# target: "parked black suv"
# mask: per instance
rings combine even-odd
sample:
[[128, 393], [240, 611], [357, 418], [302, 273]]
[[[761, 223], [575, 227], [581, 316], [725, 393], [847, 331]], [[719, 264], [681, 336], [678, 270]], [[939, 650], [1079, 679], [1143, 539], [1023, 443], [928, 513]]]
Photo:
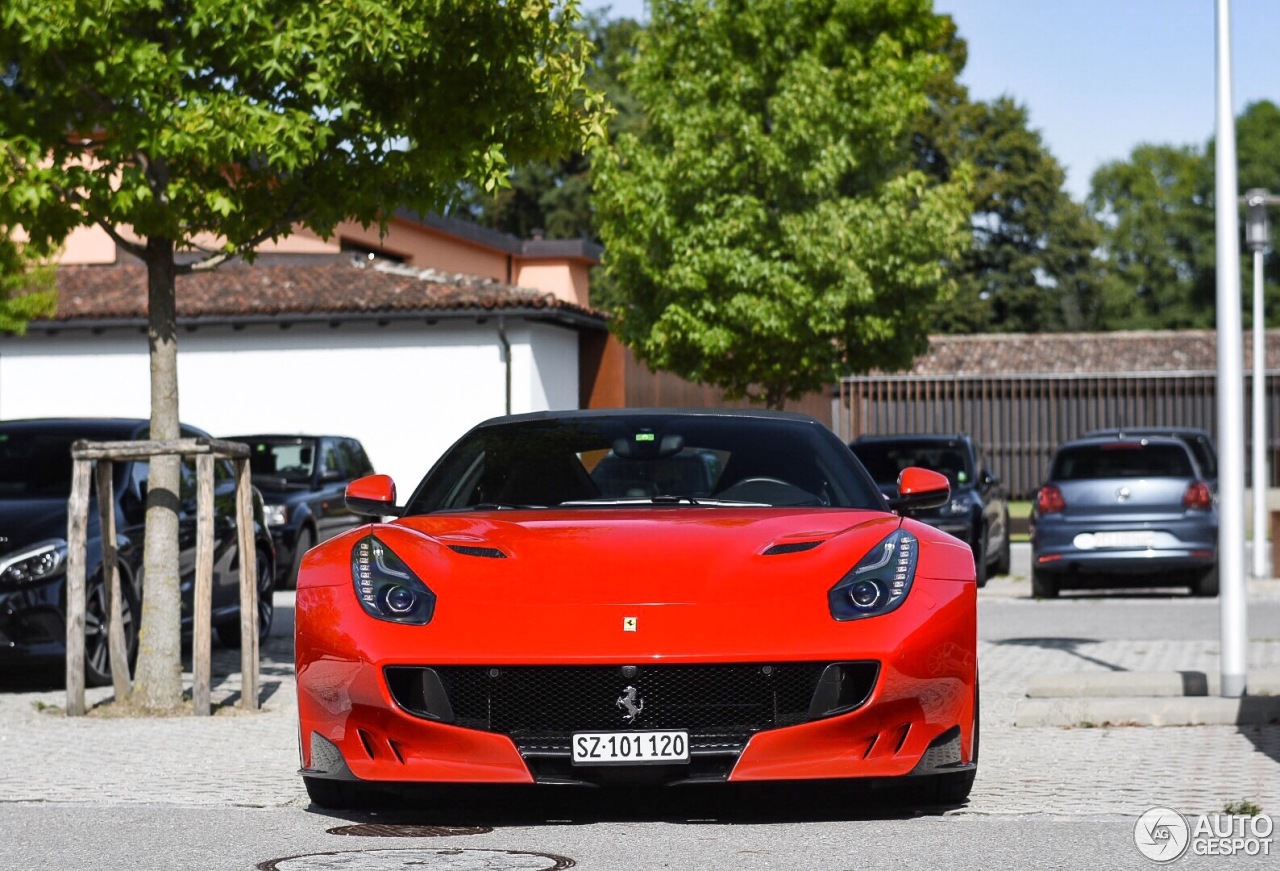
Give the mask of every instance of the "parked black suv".
[[997, 477], [982, 465], [979, 450], [970, 436], [959, 434], [904, 434], [887, 436], [861, 436], [849, 446], [887, 497], [896, 497], [896, 481], [901, 470], [909, 466], [918, 466], [945, 474], [951, 483], [952, 495], [948, 503], [938, 508], [912, 512], [913, 516], [966, 542], [973, 550], [978, 586], [984, 586], [989, 576], [1007, 574], [1010, 567], [1009, 519], [1007, 497]]
[[278, 583], [285, 588], [294, 588], [302, 556], [314, 545], [359, 524], [363, 519], [348, 510], [344, 499], [345, 487], [352, 480], [375, 472], [360, 442], [353, 438], [328, 435], [238, 435], [225, 438], [249, 445], [252, 482], [262, 492], [266, 505], [266, 521], [276, 545], [277, 558], [281, 567]]
[[[0, 662], [18, 661], [27, 666], [51, 666], [64, 661], [68, 511], [73, 465], [70, 449], [75, 440], [118, 441], [150, 438], [147, 420], [107, 419], [35, 419], [0, 422]], [[114, 464], [113, 494], [115, 498], [118, 559], [122, 582], [126, 644], [131, 658], [136, 653], [141, 599], [146, 485], [149, 464], [145, 461], [121, 461]], [[230, 462], [215, 462], [215, 506], [212, 611], [215, 630], [223, 644], [238, 646], [240, 639], [239, 602], [239, 551], [235, 517], [235, 476]], [[96, 496], [91, 499], [87, 532], [86, 682], [90, 685], [111, 684], [106, 631], [106, 597], [102, 563], [102, 541]], [[194, 462], [186, 460], [181, 467], [179, 534], [183, 624], [191, 624], [195, 561], [196, 479]], [[262, 520], [262, 503], [255, 497], [260, 638], [268, 634], [273, 616], [274, 548]], [[183, 438], [209, 436], [193, 427], [182, 426]]]

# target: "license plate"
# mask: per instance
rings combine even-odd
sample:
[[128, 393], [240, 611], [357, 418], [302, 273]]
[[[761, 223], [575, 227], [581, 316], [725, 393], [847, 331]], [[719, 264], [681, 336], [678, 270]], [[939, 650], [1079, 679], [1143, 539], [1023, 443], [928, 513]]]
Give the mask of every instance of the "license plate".
[[1120, 531], [1116, 532], [1098, 532], [1094, 534], [1094, 542], [1096, 547], [1104, 548], [1109, 547], [1148, 547], [1154, 545], [1156, 538], [1155, 532], [1150, 531]]
[[572, 764], [634, 764], [689, 762], [689, 744], [687, 731], [643, 731], [639, 732], [591, 732], [575, 733], [572, 737]]

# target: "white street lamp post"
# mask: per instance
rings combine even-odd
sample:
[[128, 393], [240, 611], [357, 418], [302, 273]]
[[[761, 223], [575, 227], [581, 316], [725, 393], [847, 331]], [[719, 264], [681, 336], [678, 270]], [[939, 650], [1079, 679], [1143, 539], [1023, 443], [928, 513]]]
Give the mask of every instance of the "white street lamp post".
[[1267, 541], [1267, 490], [1269, 485], [1265, 393], [1265, 361], [1264, 255], [1270, 244], [1270, 229], [1267, 206], [1280, 204], [1280, 197], [1272, 197], [1267, 190], [1252, 189], [1246, 192], [1243, 202], [1247, 206], [1245, 236], [1246, 245], [1253, 253], [1253, 290], [1252, 425], [1253, 535], [1252, 574], [1254, 578], [1268, 578]]

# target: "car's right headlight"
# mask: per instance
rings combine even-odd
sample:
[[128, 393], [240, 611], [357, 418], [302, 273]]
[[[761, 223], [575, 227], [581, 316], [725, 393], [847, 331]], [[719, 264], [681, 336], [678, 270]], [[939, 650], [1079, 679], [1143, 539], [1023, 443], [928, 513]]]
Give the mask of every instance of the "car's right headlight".
[[280, 504], [267, 504], [263, 505], [264, 521], [268, 527], [273, 527], [286, 525], [288, 521], [288, 506]]
[[905, 599], [913, 583], [918, 557], [919, 545], [916, 537], [899, 528], [874, 546], [828, 593], [830, 612], [836, 620], [845, 621], [880, 615], [896, 609]]
[[378, 619], [400, 623], [423, 625], [431, 621], [437, 597], [386, 544], [371, 534], [360, 539], [352, 550], [352, 572], [356, 595], [367, 614]]
[[64, 570], [67, 557], [67, 543], [61, 539], [49, 539], [0, 558], [0, 584], [19, 584], [43, 580], [58, 575]]

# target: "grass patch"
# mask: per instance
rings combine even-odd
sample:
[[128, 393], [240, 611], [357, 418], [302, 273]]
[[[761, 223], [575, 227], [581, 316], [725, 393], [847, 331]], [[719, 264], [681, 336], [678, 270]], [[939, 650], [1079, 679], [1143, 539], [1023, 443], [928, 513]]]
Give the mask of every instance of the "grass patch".
[[1236, 801], [1230, 801], [1225, 804], [1224, 809], [1226, 814], [1234, 816], [1248, 816], [1253, 817], [1260, 816], [1262, 812], [1261, 806], [1251, 800], [1245, 799], [1241, 799]]

